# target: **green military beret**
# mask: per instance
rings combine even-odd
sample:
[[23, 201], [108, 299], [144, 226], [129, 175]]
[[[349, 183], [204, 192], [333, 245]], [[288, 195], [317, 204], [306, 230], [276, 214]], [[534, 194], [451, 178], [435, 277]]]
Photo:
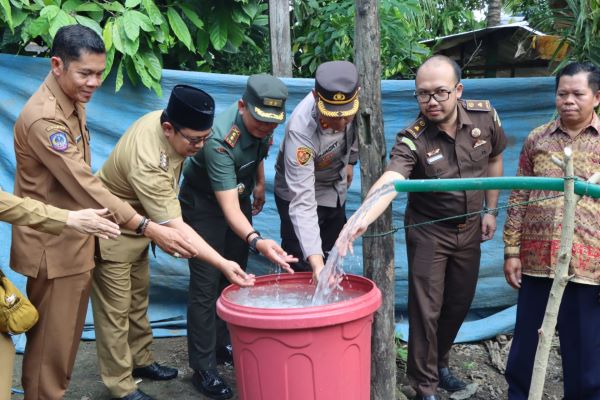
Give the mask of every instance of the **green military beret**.
[[250, 76], [247, 82], [246, 89], [242, 98], [247, 108], [255, 119], [265, 122], [281, 123], [285, 121], [285, 104], [288, 94], [287, 88], [280, 79], [267, 74], [258, 74]]

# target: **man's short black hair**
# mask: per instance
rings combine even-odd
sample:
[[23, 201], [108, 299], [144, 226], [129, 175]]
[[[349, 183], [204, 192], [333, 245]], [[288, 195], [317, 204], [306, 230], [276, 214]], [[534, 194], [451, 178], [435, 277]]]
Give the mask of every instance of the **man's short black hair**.
[[98, 54], [103, 54], [106, 52], [104, 43], [101, 37], [92, 29], [82, 25], [76, 24], [62, 27], [57, 32], [54, 38], [50, 55], [59, 57], [67, 67], [70, 62], [79, 59], [83, 52]]
[[461, 80], [462, 71], [461, 68], [456, 61], [451, 58], [444, 55], [439, 54], [433, 56], [429, 58], [424, 62], [421, 65], [417, 70], [418, 75], [418, 71], [422, 66], [431, 61], [438, 61], [444, 62], [448, 64], [452, 67], [455, 77], [457, 83], [459, 83]]
[[559, 71], [556, 76], [555, 87], [555, 92], [558, 88], [560, 79], [563, 76], [573, 76], [580, 73], [587, 73], [588, 85], [594, 94], [600, 89], [600, 68], [594, 64], [590, 62], [572, 62]]

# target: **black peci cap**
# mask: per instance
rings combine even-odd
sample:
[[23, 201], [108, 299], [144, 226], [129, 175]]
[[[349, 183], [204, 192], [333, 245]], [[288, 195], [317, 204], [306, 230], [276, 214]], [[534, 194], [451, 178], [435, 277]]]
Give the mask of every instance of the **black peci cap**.
[[321, 114], [327, 117], [339, 117], [352, 116], [358, 111], [359, 105], [358, 94], [359, 84], [358, 73], [356, 68], [353, 63], [346, 61], [331, 61], [320, 64], [316, 71], [315, 80], [315, 88], [317, 95], [317, 105]]
[[186, 128], [199, 131], [203, 131], [211, 128], [213, 123], [215, 108], [215, 104], [214, 100], [209, 94], [202, 90], [188, 85], [176, 85], [172, 90], [166, 110], [164, 110], [170, 122], [180, 128]]

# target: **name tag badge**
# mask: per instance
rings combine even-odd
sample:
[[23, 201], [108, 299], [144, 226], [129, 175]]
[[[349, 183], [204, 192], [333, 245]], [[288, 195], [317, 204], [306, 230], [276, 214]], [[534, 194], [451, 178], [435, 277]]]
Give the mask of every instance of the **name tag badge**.
[[443, 159], [443, 155], [441, 152], [440, 148], [436, 148], [431, 151], [427, 152], [427, 160], [426, 158], [427, 163], [431, 165], [432, 164], [441, 159]]
[[482, 139], [479, 139], [475, 142], [473, 147], [476, 148], [487, 143], [487, 141]]
[[429, 165], [430, 165], [444, 158], [443, 155], [444, 154], [438, 153], [427, 158], [426, 160]]

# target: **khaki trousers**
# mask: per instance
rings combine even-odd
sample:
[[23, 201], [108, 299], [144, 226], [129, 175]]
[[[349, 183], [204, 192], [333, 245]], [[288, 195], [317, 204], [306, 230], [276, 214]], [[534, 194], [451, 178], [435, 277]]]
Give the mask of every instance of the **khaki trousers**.
[[15, 356], [15, 349], [12, 341], [9, 335], [0, 333], [0, 400], [10, 400], [13, 374], [13, 368]]
[[40, 268], [37, 278], [27, 278], [27, 293], [30, 300], [38, 310], [40, 317], [36, 325], [26, 333], [27, 339], [23, 361], [22, 384], [25, 391], [25, 400], [57, 400], [62, 399], [70, 381], [73, 368], [84, 324], [89, 298], [91, 278], [91, 271], [61, 278], [47, 279], [47, 269], [44, 261]]
[[136, 390], [136, 385], [132, 376], [132, 368], [149, 365], [155, 361], [149, 348], [153, 340], [151, 328], [147, 317], [149, 281], [149, 262], [148, 257], [132, 262], [115, 262], [103, 260], [97, 263], [93, 276], [92, 302], [98, 359], [102, 379], [113, 397], [123, 397]]

